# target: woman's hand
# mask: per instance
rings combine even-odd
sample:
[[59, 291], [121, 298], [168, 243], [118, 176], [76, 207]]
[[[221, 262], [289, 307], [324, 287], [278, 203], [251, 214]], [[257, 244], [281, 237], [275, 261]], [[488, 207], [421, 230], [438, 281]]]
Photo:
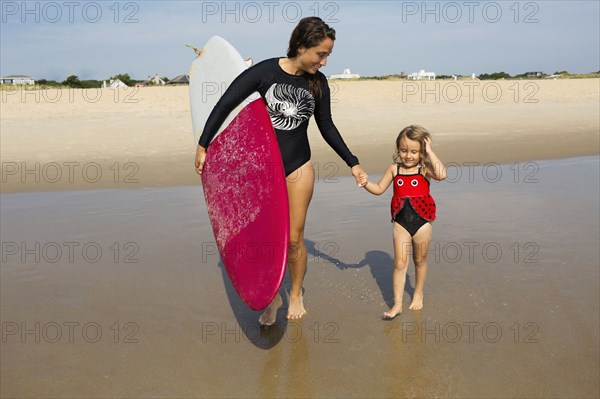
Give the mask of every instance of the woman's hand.
[[356, 165], [351, 168], [352, 174], [355, 178], [358, 187], [362, 187], [366, 184], [368, 180], [368, 176], [366, 172], [360, 165]]
[[200, 176], [202, 173], [206, 157], [206, 149], [198, 144], [195, 159], [195, 165], [196, 171]]

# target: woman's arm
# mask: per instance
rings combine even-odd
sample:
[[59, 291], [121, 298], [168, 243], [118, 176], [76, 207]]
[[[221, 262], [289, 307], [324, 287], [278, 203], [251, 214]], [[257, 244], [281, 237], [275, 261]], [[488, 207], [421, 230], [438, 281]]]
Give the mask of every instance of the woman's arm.
[[243, 101], [251, 94], [257, 90], [261, 82], [262, 70], [262, 62], [248, 69], [241, 73], [231, 84], [219, 100], [211, 112], [206, 122], [199, 140], [195, 157], [195, 166], [197, 174], [202, 174], [202, 172], [206, 157], [206, 149], [229, 114]]
[[319, 77], [321, 84], [321, 88], [322, 94], [321, 99], [316, 99], [316, 106], [314, 115], [317, 125], [322, 136], [329, 145], [346, 163], [349, 167], [353, 167], [359, 164], [358, 158], [353, 155], [345, 143], [341, 135], [333, 122], [331, 114], [330, 97], [330, 91], [327, 80], [323, 74], [319, 72]]
[[364, 188], [369, 192], [376, 195], [380, 195], [384, 193], [387, 189], [393, 180], [396, 166], [395, 164], [391, 164], [386, 170], [379, 182], [375, 183], [368, 181], [364, 184]]
[[367, 179], [367, 174], [360, 165], [358, 158], [351, 153], [333, 122], [331, 115], [330, 98], [330, 91], [327, 80], [324, 75], [319, 73], [319, 77], [321, 85], [321, 98], [316, 100], [316, 105], [314, 117], [322, 136], [332, 149], [346, 162], [347, 166], [351, 167], [352, 174], [355, 178], [356, 182], [359, 187], [365, 185], [362, 181]]
[[242, 72], [230, 85], [223, 94], [211, 112], [206, 122], [199, 140], [198, 145], [206, 149], [210, 142], [216, 134], [218, 130], [230, 113], [243, 101], [254, 92], [258, 90], [261, 80], [262, 63], [260, 63]]

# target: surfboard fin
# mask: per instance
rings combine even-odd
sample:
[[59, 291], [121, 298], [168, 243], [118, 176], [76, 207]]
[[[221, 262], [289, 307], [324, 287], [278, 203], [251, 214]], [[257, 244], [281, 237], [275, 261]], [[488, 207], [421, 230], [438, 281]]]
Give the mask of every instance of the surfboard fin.
[[199, 49], [191, 45], [187, 44], [186, 45], [186, 46], [194, 50], [194, 51], [197, 55], [199, 58], [203, 53], [204, 49]]

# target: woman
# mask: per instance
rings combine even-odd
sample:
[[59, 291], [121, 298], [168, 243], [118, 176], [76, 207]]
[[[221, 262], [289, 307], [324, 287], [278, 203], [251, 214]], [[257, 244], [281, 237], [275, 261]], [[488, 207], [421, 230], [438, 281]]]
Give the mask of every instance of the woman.
[[[269, 59], [259, 63], [240, 74], [232, 83], [215, 106], [207, 121], [199, 141], [195, 161], [197, 173], [201, 174], [206, 156], [206, 148], [229, 113], [253, 92], [258, 91], [265, 101], [278, 141], [285, 170], [290, 213], [290, 238], [288, 262], [292, 284], [287, 319], [299, 319], [306, 313], [302, 298], [302, 286], [307, 264], [307, 255], [304, 239], [305, 221], [314, 186], [314, 172], [310, 160], [311, 155], [307, 132], [309, 118], [314, 114], [319, 130], [326, 141], [346, 163], [350, 167], [358, 185], [366, 175], [358, 160], [349, 150], [332, 121], [330, 110], [330, 93], [326, 77], [318, 70], [326, 64], [334, 45], [335, 31], [316, 16], [301, 19], [291, 35], [287, 57]], [[271, 325], [275, 323], [277, 309], [282, 305], [282, 297], [278, 294], [260, 317], [259, 322], [263, 325]]]

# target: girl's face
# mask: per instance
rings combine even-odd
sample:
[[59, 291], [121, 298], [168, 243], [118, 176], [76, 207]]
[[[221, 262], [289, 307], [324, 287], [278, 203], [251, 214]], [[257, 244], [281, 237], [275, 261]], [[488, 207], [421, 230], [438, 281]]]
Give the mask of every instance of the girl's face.
[[405, 167], [409, 168], [417, 166], [420, 162], [421, 158], [420, 154], [421, 146], [420, 142], [416, 140], [411, 140], [405, 136], [400, 139], [399, 152], [400, 158], [402, 162]]
[[332, 53], [334, 42], [328, 37], [316, 46], [308, 48], [303, 47], [299, 49], [297, 59], [300, 63], [301, 69], [310, 74], [315, 74], [321, 67], [326, 65], [328, 56]]

